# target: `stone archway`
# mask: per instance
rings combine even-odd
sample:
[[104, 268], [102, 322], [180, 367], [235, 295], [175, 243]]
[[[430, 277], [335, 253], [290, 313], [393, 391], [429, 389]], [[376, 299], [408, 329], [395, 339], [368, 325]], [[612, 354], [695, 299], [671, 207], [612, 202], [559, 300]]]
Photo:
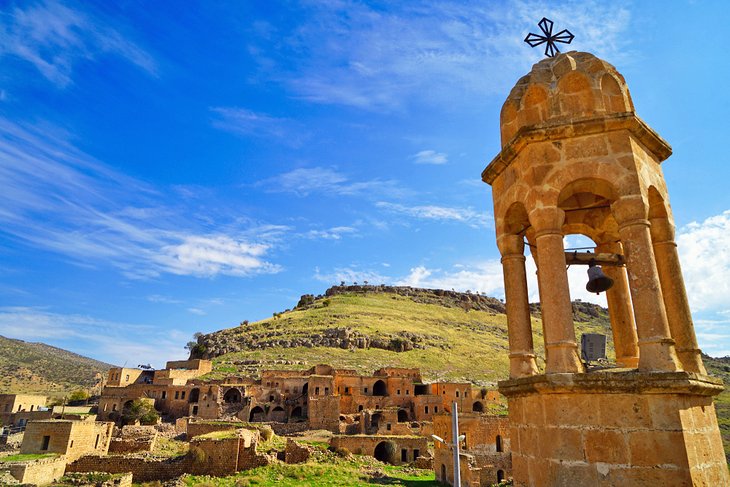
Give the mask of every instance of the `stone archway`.
[[484, 406], [482, 402], [480, 401], [476, 401], [472, 406], [472, 412], [480, 412], [478, 413], [484, 412]]
[[373, 457], [382, 462], [392, 464], [396, 464], [396, 454], [397, 448], [394, 442], [388, 441], [382, 441], [376, 445], [373, 453]]
[[386, 384], [383, 380], [379, 380], [374, 383], [373, 388], [373, 396], [386, 396], [387, 394], [387, 388]]
[[241, 402], [241, 397], [242, 399], [241, 393], [237, 388], [232, 388], [225, 392], [222, 400], [226, 403], [237, 403]]
[[399, 423], [403, 423], [408, 421], [408, 412], [404, 409], [399, 409], [397, 415], [397, 420]]
[[250, 412], [249, 417], [249, 421], [252, 422], [262, 422], [265, 420], [266, 416], [264, 410], [259, 406], [255, 406]]
[[270, 421], [274, 422], [285, 423], [287, 419], [286, 411], [280, 406], [274, 407], [269, 416]]

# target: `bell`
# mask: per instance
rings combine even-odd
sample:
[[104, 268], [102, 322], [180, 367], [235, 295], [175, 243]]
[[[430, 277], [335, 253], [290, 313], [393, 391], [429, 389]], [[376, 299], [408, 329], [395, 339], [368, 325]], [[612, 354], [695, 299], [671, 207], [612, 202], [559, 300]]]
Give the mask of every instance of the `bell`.
[[587, 291], [598, 294], [609, 289], [614, 285], [614, 281], [603, 273], [601, 267], [594, 264], [589, 264], [588, 273], [589, 280], [586, 286]]

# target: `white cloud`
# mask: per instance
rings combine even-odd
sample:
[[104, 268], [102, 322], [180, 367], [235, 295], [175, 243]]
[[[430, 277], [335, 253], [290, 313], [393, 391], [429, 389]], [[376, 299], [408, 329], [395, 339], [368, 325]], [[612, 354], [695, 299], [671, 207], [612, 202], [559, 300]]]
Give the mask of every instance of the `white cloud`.
[[280, 267], [265, 260], [272, 244], [288, 228], [274, 225], [228, 224], [206, 221], [222, 230], [214, 235], [195, 224], [186, 208], [168, 206], [162, 193], [146, 184], [115, 172], [72, 146], [51, 127], [24, 127], [0, 118], [0, 185], [3, 189], [3, 204], [0, 208], [0, 231], [34, 246], [66, 255], [79, 265], [89, 266], [110, 264], [120, 269], [129, 277], [152, 277], [164, 273], [201, 276], [223, 274], [239, 276], [278, 272]]
[[[336, 2], [315, 2], [306, 6], [294, 31], [278, 33], [278, 38], [287, 40], [280, 47], [287, 55], [277, 60], [277, 54], [263, 54], [267, 50], [253, 46], [251, 52], [258, 55], [261, 67], [270, 76], [276, 76], [299, 97], [316, 103], [337, 104], [387, 111], [399, 109], [413, 98], [428, 102], [452, 104], [508, 91], [517, 79], [542, 57], [542, 50], [529, 48], [522, 40], [528, 32], [537, 30], [536, 23], [542, 14], [554, 20], [558, 28], [569, 27], [576, 36], [570, 49], [588, 50], [613, 61], [626, 57], [627, 32], [630, 26], [630, 14], [623, 2], [606, 3], [594, 0], [564, 2], [560, 5], [545, 1], [492, 2], [481, 4], [457, 1], [408, 2], [389, 5], [387, 10], [360, 2], [343, 0]], [[268, 29], [259, 42], [262, 46], [271, 44]], [[454, 87], [464, 94], [458, 101], [453, 98]]]
[[353, 181], [348, 177], [333, 169], [321, 167], [313, 167], [311, 168], [298, 168], [260, 182], [269, 192], [286, 192], [295, 194], [299, 196], [307, 196], [314, 193], [343, 196], [367, 196], [374, 197], [386, 195], [393, 197], [401, 196], [409, 192], [401, 187], [394, 180], [383, 180], [377, 179], [362, 181]]
[[677, 236], [677, 243], [686, 287], [692, 309], [696, 311], [730, 309], [730, 281], [728, 277], [730, 273], [730, 209], [721, 214], [710, 217], [701, 222], [693, 222], [680, 229]]
[[186, 339], [182, 333], [157, 326], [144, 325], [103, 320], [84, 315], [54, 313], [41, 308], [27, 307], [0, 307], [0, 329], [3, 335], [28, 341], [38, 340], [51, 345], [67, 349], [73, 348], [73, 352], [118, 365], [126, 364], [133, 365], [149, 362], [159, 367], [163, 365], [162, 361], [178, 357], [182, 358], [186, 355], [182, 346]]
[[492, 218], [485, 212], [479, 212], [470, 207], [465, 208], [430, 205], [410, 206], [381, 201], [376, 203], [376, 207], [392, 213], [403, 215], [413, 218], [426, 220], [443, 221], [452, 221], [466, 224], [473, 228], [485, 228], [491, 226]]
[[209, 109], [216, 115], [211, 124], [216, 128], [239, 135], [270, 138], [274, 138], [283, 141], [289, 145], [297, 147], [302, 144], [306, 137], [298, 123], [290, 119], [273, 117], [264, 113], [257, 113], [247, 109], [238, 107], [213, 107]]
[[66, 86], [72, 82], [72, 76], [75, 66], [85, 60], [92, 60], [102, 54], [113, 54], [121, 57], [154, 75], [156, 71], [155, 63], [150, 55], [134, 43], [126, 39], [118, 30], [106, 25], [99, 19], [72, 9], [56, 1], [50, 0], [15, 8], [8, 5], [4, 12], [0, 12], [0, 57], [14, 56], [30, 63], [46, 78], [60, 87]]
[[437, 152], [433, 150], [423, 150], [411, 156], [416, 164], [426, 164], [439, 165], [448, 163], [448, 158], [447, 154]]
[[346, 235], [354, 235], [357, 233], [357, 229], [349, 226], [338, 226], [323, 230], [311, 230], [305, 233], [304, 236], [311, 239], [340, 240]]
[[204, 310], [200, 309], [201, 308], [189, 307], [191, 308], [187, 308], [187, 311], [192, 314], [198, 315], [199, 316], [203, 316], [207, 314]]

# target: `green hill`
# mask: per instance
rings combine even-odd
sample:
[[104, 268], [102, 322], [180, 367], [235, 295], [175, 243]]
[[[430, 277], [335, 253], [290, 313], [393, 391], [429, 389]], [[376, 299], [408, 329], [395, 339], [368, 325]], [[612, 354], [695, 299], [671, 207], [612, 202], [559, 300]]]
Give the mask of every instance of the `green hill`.
[[[240, 326], [201, 336], [192, 351], [192, 357], [212, 358], [214, 362], [212, 377], [222, 377], [229, 374], [257, 375], [262, 368], [305, 369], [320, 362], [369, 373], [380, 367], [419, 367], [426, 380], [447, 380], [469, 381], [482, 385], [492, 384], [508, 376], [508, 348], [506, 319], [503, 302], [485, 296], [450, 291], [380, 286], [335, 286], [321, 296], [304, 295], [295, 308], [254, 323], [242, 322]], [[593, 304], [576, 302], [573, 309], [578, 332], [596, 332], [610, 335], [610, 326], [606, 310]], [[538, 311], [535, 306], [533, 320], [534, 340], [539, 366], [544, 365], [543, 340]]]
[[60, 397], [73, 390], [80, 388], [89, 389], [96, 383], [95, 377], [98, 372], [104, 374], [112, 365], [97, 361], [65, 350], [40, 343], [27, 342], [0, 336], [0, 393], [34, 393], [45, 394], [52, 397]]

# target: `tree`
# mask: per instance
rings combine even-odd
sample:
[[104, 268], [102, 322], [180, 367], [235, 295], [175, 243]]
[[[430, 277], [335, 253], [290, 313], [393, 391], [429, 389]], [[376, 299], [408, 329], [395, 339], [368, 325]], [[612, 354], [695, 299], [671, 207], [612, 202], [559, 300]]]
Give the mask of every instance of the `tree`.
[[81, 389], [76, 389], [69, 395], [68, 400], [71, 401], [84, 401], [88, 399], [89, 395], [85, 390]]
[[136, 399], [130, 405], [125, 407], [122, 412], [122, 420], [124, 424], [129, 424], [138, 422], [143, 425], [152, 425], [157, 423], [159, 419], [159, 415], [152, 404], [149, 402]]

